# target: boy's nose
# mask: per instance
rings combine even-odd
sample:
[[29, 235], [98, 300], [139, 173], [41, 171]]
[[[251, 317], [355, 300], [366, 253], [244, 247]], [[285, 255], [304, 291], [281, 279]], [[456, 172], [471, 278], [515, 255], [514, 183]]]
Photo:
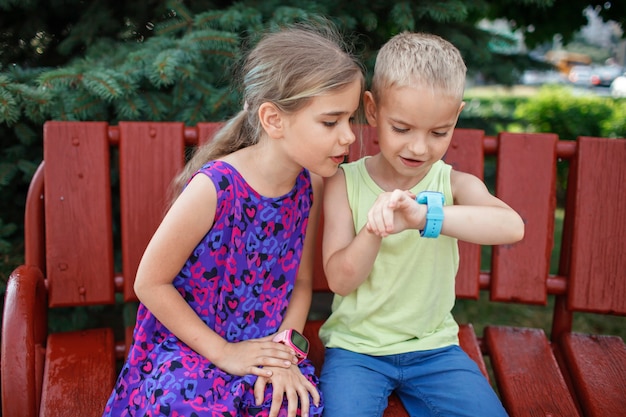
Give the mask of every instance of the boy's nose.
[[416, 155], [422, 155], [426, 153], [427, 147], [425, 138], [421, 137], [418, 137], [413, 139], [409, 142], [408, 147], [411, 152]]

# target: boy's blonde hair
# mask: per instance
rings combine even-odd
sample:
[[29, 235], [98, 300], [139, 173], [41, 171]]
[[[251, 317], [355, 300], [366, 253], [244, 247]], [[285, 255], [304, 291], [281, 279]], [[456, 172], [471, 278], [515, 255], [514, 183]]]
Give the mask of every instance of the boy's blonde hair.
[[435, 94], [441, 94], [462, 100], [465, 86], [466, 66], [458, 49], [449, 42], [434, 34], [404, 32], [394, 36], [382, 46], [377, 55], [371, 89], [374, 98], [378, 100], [385, 89], [392, 87], [419, 86], [432, 88]]

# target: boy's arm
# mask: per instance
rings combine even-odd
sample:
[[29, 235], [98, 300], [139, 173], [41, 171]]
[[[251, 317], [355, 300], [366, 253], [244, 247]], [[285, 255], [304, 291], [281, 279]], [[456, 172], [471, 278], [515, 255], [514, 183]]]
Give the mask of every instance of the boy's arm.
[[364, 226], [356, 235], [351, 209], [348, 202], [344, 172], [340, 168], [335, 175], [326, 179], [324, 193], [323, 259], [324, 269], [330, 290], [342, 296], [349, 294], [365, 281], [370, 272], [379, 250], [382, 238], [367, 231]]
[[522, 239], [524, 235], [524, 222], [517, 212], [501, 200], [490, 193], [484, 183], [479, 179], [472, 175], [453, 170], [451, 174], [452, 191], [454, 199], [454, 205], [444, 206], [444, 218], [441, 233], [468, 242], [485, 245], [493, 245], [514, 243]]
[[[522, 219], [511, 207], [490, 193], [484, 183], [473, 175], [452, 170], [451, 177], [452, 192], [454, 203], [443, 207], [444, 218], [442, 223], [441, 234], [473, 243], [488, 245], [494, 245], [512, 243], [522, 240], [524, 233], [524, 225]], [[425, 226], [427, 206], [416, 202], [415, 195], [408, 191], [396, 190], [392, 192], [381, 193], [368, 213], [368, 222], [367, 227], [371, 232], [383, 237], [409, 229], [422, 230]]]

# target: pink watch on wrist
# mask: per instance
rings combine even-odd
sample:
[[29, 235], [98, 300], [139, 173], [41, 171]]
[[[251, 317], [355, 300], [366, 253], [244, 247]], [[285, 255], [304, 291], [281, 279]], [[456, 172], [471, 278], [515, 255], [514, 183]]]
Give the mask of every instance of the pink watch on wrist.
[[309, 350], [309, 341], [302, 334], [297, 331], [293, 329], [287, 329], [277, 334], [273, 339], [274, 342], [282, 343], [294, 349], [299, 364], [307, 357]]

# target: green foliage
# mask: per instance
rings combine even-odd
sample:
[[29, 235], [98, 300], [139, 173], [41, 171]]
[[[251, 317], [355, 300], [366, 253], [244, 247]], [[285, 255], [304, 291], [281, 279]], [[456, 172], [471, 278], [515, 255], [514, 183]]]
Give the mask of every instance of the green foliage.
[[612, 102], [612, 111], [606, 119], [600, 121], [602, 136], [621, 138], [626, 138], [626, 99], [617, 99]]
[[[550, 132], [558, 134], [560, 138], [574, 140], [577, 136], [616, 137], [625, 137], [626, 133], [623, 122], [620, 129], [619, 123], [604, 121], [609, 120], [616, 120], [613, 115], [616, 108], [613, 98], [590, 95], [574, 95], [570, 88], [557, 86], [543, 87], [537, 95], [517, 107], [514, 114], [517, 119], [524, 120], [528, 123], [528, 131], [539, 132]], [[616, 130], [612, 130], [614, 126]]]
[[514, 114], [515, 108], [528, 99], [524, 97], [509, 95], [472, 96], [471, 94], [465, 97], [466, 104], [460, 115], [457, 126], [461, 128], [472, 128], [484, 130], [486, 135], [495, 135], [502, 131], [509, 131], [511, 126], [515, 121]]

